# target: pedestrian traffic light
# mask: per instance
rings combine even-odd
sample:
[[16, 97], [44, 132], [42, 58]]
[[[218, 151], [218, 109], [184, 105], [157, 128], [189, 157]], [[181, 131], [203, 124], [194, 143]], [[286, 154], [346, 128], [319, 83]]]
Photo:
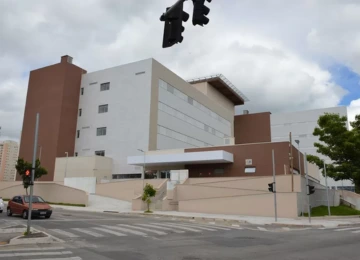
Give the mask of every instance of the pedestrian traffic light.
[[[205, 1], [206, 0], [197, 0], [193, 0], [194, 8], [193, 13], [193, 17], [192, 21], [194, 26], [197, 25], [203, 26], [207, 24], [208, 24], [209, 20], [210, 19], [205, 16], [209, 14], [210, 10], [209, 8], [205, 6]], [[206, 1], [211, 2], [211, 0], [207, 0]]]
[[315, 187], [310, 185], [308, 185], [308, 194], [306, 195], [310, 195], [314, 193], [315, 191]]
[[271, 192], [275, 192], [275, 186], [274, 188], [275, 184], [276, 183], [269, 183], [268, 186], [268, 190]]
[[165, 13], [160, 17], [160, 21], [164, 21], [165, 23], [164, 27], [163, 44], [163, 48], [171, 47], [172, 46], [177, 43], [181, 43], [183, 40], [182, 32], [186, 29], [182, 26], [182, 22], [186, 22], [189, 18], [189, 14], [183, 11], [183, 1], [177, 1], [173, 6], [166, 9], [166, 13]]
[[28, 178], [30, 175], [30, 170], [28, 168], [25, 172], [25, 174]]

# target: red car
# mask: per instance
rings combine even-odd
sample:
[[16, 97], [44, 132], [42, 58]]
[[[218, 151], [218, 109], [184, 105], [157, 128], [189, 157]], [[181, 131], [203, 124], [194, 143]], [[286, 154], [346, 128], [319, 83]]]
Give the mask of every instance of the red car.
[[[20, 195], [18, 196], [13, 197], [13, 199], [8, 202], [7, 210], [7, 214], [8, 216], [17, 215], [21, 215], [23, 219], [27, 219], [28, 217], [29, 206], [30, 196], [26, 195]], [[52, 213], [52, 209], [51, 207], [45, 200], [38, 196], [33, 196], [32, 201], [32, 211], [31, 215], [32, 217], [36, 216], [38, 217], [43, 216], [46, 218], [50, 218], [50, 217]]]

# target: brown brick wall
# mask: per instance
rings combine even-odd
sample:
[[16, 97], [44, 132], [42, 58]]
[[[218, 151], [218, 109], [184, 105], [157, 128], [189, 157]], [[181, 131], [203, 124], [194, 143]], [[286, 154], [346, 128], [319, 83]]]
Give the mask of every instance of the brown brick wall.
[[[72, 64], [67, 63], [66, 59], [62, 58], [62, 62], [54, 65], [39, 69], [30, 72], [30, 75], [24, 117], [20, 148], [19, 157], [31, 162], [33, 157], [34, 133], [35, 129], [36, 113], [40, 112], [40, 119], [38, 139], [38, 145], [42, 147], [41, 158], [42, 165], [48, 170], [48, 174], [39, 180], [44, 181], [52, 181], [54, 176], [55, 161], [56, 157], [61, 157], [65, 156], [65, 152], [69, 152], [69, 156], [73, 155], [74, 151], [76, 128], [81, 77], [86, 71]], [[39, 147], [36, 155], [39, 156]], [[16, 180], [20, 180], [19, 175]]]
[[239, 115], [235, 116], [234, 121], [234, 130], [235, 144], [243, 144], [254, 143], [267, 142], [271, 142], [271, 133], [270, 112], [263, 112], [265, 113], [260, 113]]
[[[278, 142], [276, 143], [269, 143], [251, 144], [214, 147], [187, 149], [184, 152], [195, 152], [206, 151], [223, 150], [233, 154], [234, 156], [234, 163], [212, 164], [186, 165], [185, 168], [189, 170], [189, 177], [235, 177], [267, 176], [272, 175], [272, 149], [274, 149], [275, 155], [275, 170], [277, 175], [284, 175], [284, 165], [285, 165], [287, 174], [289, 174], [289, 142]], [[252, 159], [252, 167], [256, 167], [256, 173], [245, 173], [245, 159]], [[293, 146], [294, 165], [294, 169], [298, 169], [298, 150]], [[214, 174], [214, 169], [224, 168], [224, 174]], [[303, 157], [301, 153], [301, 160], [303, 161]], [[301, 167], [303, 168], [303, 162]]]

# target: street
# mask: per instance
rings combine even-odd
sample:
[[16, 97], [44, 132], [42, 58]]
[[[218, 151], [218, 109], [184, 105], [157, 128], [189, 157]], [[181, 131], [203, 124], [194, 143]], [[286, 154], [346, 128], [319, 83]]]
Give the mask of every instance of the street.
[[[334, 229], [293, 229], [277, 227], [259, 227], [247, 225], [236, 227], [172, 219], [164, 217], [123, 215], [119, 214], [78, 212], [56, 209], [51, 219], [33, 219], [33, 228], [45, 232], [62, 240], [60, 243], [34, 246], [8, 246], [0, 248], [0, 259], [51, 259], [96, 260], [125, 259], [129, 260], [142, 259], [156, 260], [163, 259], [189, 260], [220, 259], [254, 259], [258, 260], [287, 259], [309, 259], [313, 258], [322, 259], [358, 259], [358, 251], [360, 232], [360, 227], [346, 227]], [[19, 217], [8, 217], [4, 214], [0, 214], [0, 222], [2, 226], [11, 224], [18, 225], [27, 223]]]

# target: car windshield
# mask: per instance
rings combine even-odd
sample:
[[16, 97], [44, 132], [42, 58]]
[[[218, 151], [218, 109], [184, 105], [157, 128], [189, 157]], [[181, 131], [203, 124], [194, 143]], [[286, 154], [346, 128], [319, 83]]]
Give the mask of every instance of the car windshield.
[[[35, 203], [45, 203], [45, 202], [41, 197], [37, 196], [33, 196], [32, 198], [32, 202]], [[24, 199], [26, 203], [29, 203], [30, 199], [30, 197], [28, 196], [24, 196]]]

